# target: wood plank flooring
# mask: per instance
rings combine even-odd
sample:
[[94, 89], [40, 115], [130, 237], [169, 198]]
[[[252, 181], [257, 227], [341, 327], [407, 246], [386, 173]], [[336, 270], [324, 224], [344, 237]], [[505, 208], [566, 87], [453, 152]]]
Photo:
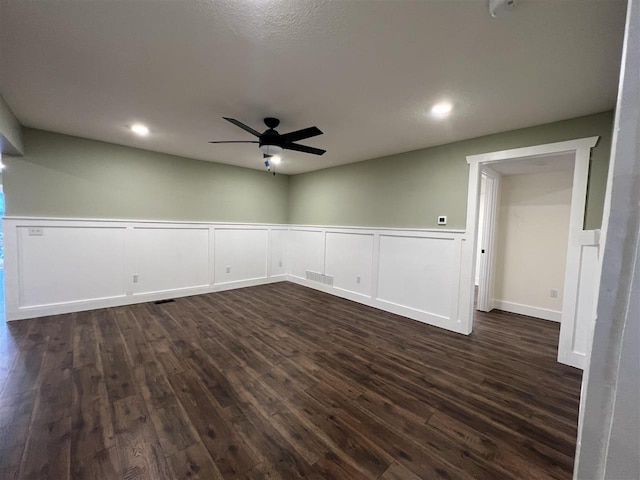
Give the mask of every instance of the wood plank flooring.
[[462, 336], [289, 283], [282, 283], [180, 299], [160, 305], [144, 304], [14, 322], [0, 327], [0, 479], [152, 479], [378, 479], [382, 480], [451, 479], [571, 479], [575, 442], [581, 371], [556, 363], [558, 324], [505, 313], [478, 314], [472, 336]]

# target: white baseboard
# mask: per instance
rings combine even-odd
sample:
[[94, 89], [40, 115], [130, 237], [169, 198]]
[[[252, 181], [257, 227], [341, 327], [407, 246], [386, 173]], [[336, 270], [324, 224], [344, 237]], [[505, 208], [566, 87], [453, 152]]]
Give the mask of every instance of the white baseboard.
[[443, 316], [381, 300], [357, 293], [312, 281], [293, 275], [288, 275], [287, 280], [293, 283], [307, 287], [378, 309], [384, 311], [396, 314], [414, 320], [441, 328], [459, 333], [468, 334], [462, 330], [460, 323], [456, 321]]
[[554, 310], [525, 305], [501, 300], [497, 300], [493, 299], [493, 308], [494, 308], [508, 312], [542, 319], [560, 323], [562, 312]]
[[317, 290], [349, 300], [412, 319], [420, 322], [455, 331], [459, 322], [453, 322], [448, 318], [427, 312], [368, 297], [368, 296], [290, 275], [276, 275], [271, 277], [223, 283], [210, 286], [203, 286], [131, 295], [124, 295], [120, 296], [24, 307], [12, 312], [7, 312], [7, 321], [11, 321], [93, 310], [103, 308], [115, 307], [175, 298], [185, 297], [287, 281]]
[[287, 275], [278, 275], [273, 277], [231, 282], [210, 286], [203, 286], [132, 295], [127, 295], [68, 302], [53, 304], [22, 307], [15, 311], [6, 313], [6, 320], [10, 321], [34, 318], [113, 307], [129, 305], [204, 294], [286, 281]]
[[587, 358], [586, 354], [578, 353], [580, 352], [571, 351], [564, 353], [559, 352], [558, 357], [558, 362], [583, 370], [586, 368]]

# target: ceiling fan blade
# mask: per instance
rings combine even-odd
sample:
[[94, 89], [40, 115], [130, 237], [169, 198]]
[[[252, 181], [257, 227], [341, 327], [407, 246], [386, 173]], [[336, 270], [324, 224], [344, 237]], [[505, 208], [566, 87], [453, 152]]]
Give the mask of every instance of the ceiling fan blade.
[[250, 133], [257, 137], [260, 137], [261, 133], [235, 119], [226, 117], [222, 118]]
[[290, 143], [309, 138], [323, 134], [323, 132], [318, 128], [314, 126], [281, 135], [286, 143]]
[[256, 141], [209, 141], [208, 143], [214, 144], [229, 143], [249, 143], [256, 144], [260, 142]]
[[312, 154], [318, 155], [322, 155], [327, 151], [321, 149], [293, 143], [287, 143], [283, 145], [284, 149], [292, 150]]

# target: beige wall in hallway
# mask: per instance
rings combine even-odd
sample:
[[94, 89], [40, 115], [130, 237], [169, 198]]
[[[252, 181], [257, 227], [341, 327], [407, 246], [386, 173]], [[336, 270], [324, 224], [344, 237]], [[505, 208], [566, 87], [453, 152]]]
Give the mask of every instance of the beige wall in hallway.
[[[561, 312], [567, 251], [573, 174], [573, 170], [567, 171], [502, 176], [499, 192], [495, 255], [495, 288], [493, 298], [500, 301]], [[558, 297], [553, 299], [550, 295], [550, 289], [558, 290]]]

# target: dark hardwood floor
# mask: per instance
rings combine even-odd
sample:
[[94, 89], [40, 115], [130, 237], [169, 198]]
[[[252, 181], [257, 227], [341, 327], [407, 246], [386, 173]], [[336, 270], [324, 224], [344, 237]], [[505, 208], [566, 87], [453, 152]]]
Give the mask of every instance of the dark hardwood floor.
[[500, 312], [478, 315], [472, 336], [459, 335], [288, 283], [282, 283], [181, 299], [161, 305], [145, 304], [16, 322], [0, 327], [0, 479], [294, 479], [298, 478], [407, 480], [444, 478], [519, 479], [571, 478], [575, 442], [581, 371], [556, 363], [558, 324]]

